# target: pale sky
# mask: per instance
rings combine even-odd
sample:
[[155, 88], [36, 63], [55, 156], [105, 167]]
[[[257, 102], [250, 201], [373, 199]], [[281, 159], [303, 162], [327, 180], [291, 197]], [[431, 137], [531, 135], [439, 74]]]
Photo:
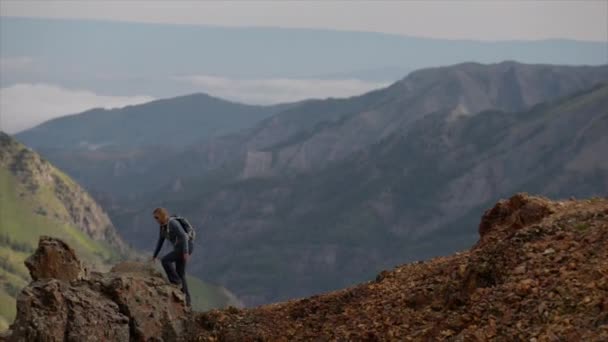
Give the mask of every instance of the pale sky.
[[393, 33], [411, 36], [456, 39], [491, 40], [532, 40], [554, 38], [562, 38], [593, 41], [608, 41], [608, 0], [548, 1], [341, 1], [268, 1], [214, 2], [116, 1], [17, 1], [1, 0], [0, 13], [5, 16], [114, 20], [137, 22], [231, 26], [262, 26], [333, 29]]
[[[266, 104], [317, 98], [353, 96], [386, 86], [418, 68], [472, 61], [486, 63], [515, 60], [527, 63], [592, 65], [608, 63], [608, 0], [550, 1], [278, 1], [85, 1], [0, 1], [0, 130], [14, 133], [53, 118], [97, 107], [111, 108], [197, 92], [245, 103]], [[527, 42], [556, 38], [584, 41], [551, 41]], [[282, 28], [318, 29], [314, 30], [286, 30]], [[422, 40], [407, 37], [434, 38]]]

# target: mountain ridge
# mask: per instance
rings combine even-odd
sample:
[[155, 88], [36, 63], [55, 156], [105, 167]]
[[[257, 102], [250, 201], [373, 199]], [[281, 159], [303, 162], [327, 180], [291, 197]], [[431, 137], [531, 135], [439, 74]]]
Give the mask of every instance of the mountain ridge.
[[192, 326], [191, 339], [236, 341], [244, 338], [299, 341], [314, 339], [343, 340], [427, 340], [450, 341], [520, 340], [556, 341], [563, 337], [569, 340], [602, 341], [608, 337], [608, 286], [606, 270], [608, 229], [608, 201], [605, 197], [586, 200], [551, 201], [541, 197], [517, 194], [486, 211], [479, 225], [479, 242], [471, 248], [450, 256], [415, 262], [381, 272], [374, 280], [337, 291], [249, 309], [217, 310], [196, 314]]
[[[160, 145], [181, 146], [214, 136], [224, 134], [244, 127], [249, 124], [294, 104], [280, 104], [271, 106], [247, 105], [211, 96], [204, 93], [195, 93], [166, 99], [160, 99], [137, 105], [131, 105], [121, 108], [109, 109], [95, 108], [82, 112], [53, 119], [17, 134], [17, 138], [35, 149], [64, 148], [74, 149], [83, 148], [96, 149], [105, 145], [129, 148], [151, 145], [159, 145], [158, 139], [167, 138]], [[147, 126], [146, 131], [137, 127], [142, 125]]]

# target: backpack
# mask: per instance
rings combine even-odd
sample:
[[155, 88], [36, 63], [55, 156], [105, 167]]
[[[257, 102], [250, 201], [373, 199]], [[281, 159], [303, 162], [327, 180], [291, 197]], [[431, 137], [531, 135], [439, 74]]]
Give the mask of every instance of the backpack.
[[186, 218], [179, 216], [171, 216], [171, 218], [176, 219], [180, 224], [186, 233], [189, 239], [189, 241], [194, 241], [196, 236], [196, 233], [193, 226], [188, 222]]

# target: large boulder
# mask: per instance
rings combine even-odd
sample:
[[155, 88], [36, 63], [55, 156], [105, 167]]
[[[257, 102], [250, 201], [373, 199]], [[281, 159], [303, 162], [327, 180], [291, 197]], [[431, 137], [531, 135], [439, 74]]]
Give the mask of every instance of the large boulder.
[[501, 200], [493, 207], [485, 212], [479, 225], [479, 230], [480, 238], [484, 238], [490, 232], [501, 230], [515, 231], [525, 226], [540, 222], [544, 218], [552, 214], [554, 211], [551, 206], [551, 202], [540, 197], [534, 196], [530, 196], [525, 193], [519, 193], [506, 200]]
[[[178, 287], [167, 283], [164, 278], [149, 265], [142, 263], [129, 262], [128, 266], [120, 264], [113, 268], [114, 272], [110, 272], [97, 280], [91, 280], [100, 291], [117, 303], [121, 311], [130, 318], [132, 336], [137, 340], [147, 340], [157, 338], [167, 341], [173, 341], [180, 335], [184, 327], [184, 323], [190, 310], [185, 306], [185, 296]], [[135, 271], [139, 263], [140, 272]]]
[[173, 341], [179, 339], [183, 333], [185, 322], [189, 319], [190, 311], [186, 306], [184, 295], [178, 287], [168, 283], [151, 263], [126, 262], [115, 265], [109, 273], [92, 272], [85, 275], [84, 269], [73, 250], [64, 242], [56, 238], [42, 237], [38, 249], [26, 262], [34, 280], [20, 294], [17, 299], [17, 313], [15, 321], [11, 326], [11, 334], [6, 339], [10, 341]]
[[75, 287], [61, 281], [52, 279], [45, 281], [35, 282], [24, 289], [17, 299], [17, 316], [15, 322], [11, 327], [12, 332], [11, 341], [129, 341], [129, 317], [121, 313], [117, 304], [105, 296], [87, 287]]
[[50, 279], [56, 279], [68, 282], [74, 280], [81, 279], [86, 276], [86, 272], [75, 252], [71, 247], [61, 240], [56, 238], [45, 236], [41, 236], [39, 240], [39, 244], [37, 249], [34, 254], [29, 257], [24, 263], [28, 269], [33, 280]]

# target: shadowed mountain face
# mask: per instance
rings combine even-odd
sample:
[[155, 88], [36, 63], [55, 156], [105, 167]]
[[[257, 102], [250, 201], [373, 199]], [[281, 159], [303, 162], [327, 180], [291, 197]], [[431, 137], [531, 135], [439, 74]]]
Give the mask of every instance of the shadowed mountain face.
[[[131, 167], [116, 163], [119, 173], [87, 173], [89, 166], [71, 167], [104, 204], [126, 237], [142, 248], [151, 249], [155, 235], [150, 233], [150, 209], [160, 204], [189, 217], [201, 231], [199, 254], [192, 263], [192, 270], [229, 287], [250, 305], [334, 289], [366, 279], [382, 269], [406, 261], [446, 254], [469, 245], [475, 238], [470, 228], [484, 206], [511, 192], [523, 190], [558, 196], [606, 194], [606, 165], [595, 156], [608, 147], [601, 132], [606, 130], [607, 87], [591, 88], [595, 84], [608, 79], [608, 67], [569, 67], [521, 64], [508, 62], [494, 65], [467, 64], [418, 71], [387, 88], [349, 99], [310, 101], [289, 108], [246, 130], [164, 154], [157, 160]], [[58, 164], [74, 162], [57, 159]]]
[[214, 188], [210, 185], [184, 186], [188, 190], [160, 194], [168, 207], [180, 209], [202, 227], [204, 240], [202, 263], [195, 270], [232, 288], [250, 303], [261, 303], [273, 300], [302, 296], [343, 286], [366, 279], [382, 269], [400, 262], [442, 255], [467, 247], [475, 240], [474, 224], [482, 209], [499, 198], [515, 191], [530, 190], [554, 197], [575, 196], [605, 196], [608, 192], [608, 164], [600, 155], [608, 149], [608, 140], [604, 132], [608, 131], [608, 86], [604, 86], [523, 112], [486, 111], [470, 117], [454, 118], [451, 112], [436, 112], [416, 121], [406, 133], [397, 133], [353, 156], [317, 171], [286, 177], [241, 180]]

